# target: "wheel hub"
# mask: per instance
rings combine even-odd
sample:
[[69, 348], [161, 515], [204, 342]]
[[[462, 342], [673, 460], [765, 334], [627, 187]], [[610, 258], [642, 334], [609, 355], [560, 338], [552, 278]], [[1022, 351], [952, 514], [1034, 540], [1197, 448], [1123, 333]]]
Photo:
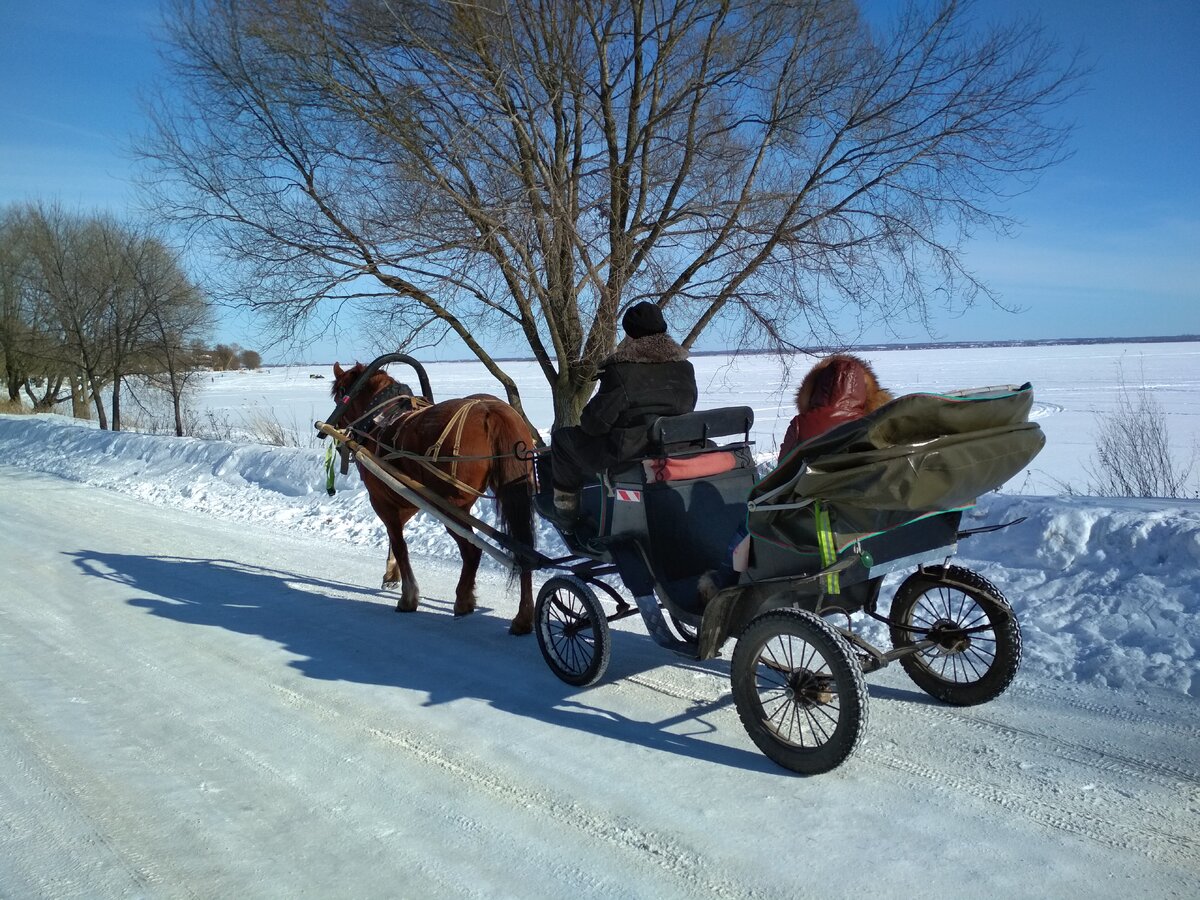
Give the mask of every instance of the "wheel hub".
[[938, 620], [930, 630], [928, 634], [928, 638], [936, 642], [943, 655], [951, 655], [965, 652], [971, 645], [971, 639], [956, 622], [944, 618]]
[[813, 673], [808, 670], [792, 670], [789, 676], [786, 692], [788, 699], [806, 707], [831, 704], [836, 694], [834, 679], [830, 676]]

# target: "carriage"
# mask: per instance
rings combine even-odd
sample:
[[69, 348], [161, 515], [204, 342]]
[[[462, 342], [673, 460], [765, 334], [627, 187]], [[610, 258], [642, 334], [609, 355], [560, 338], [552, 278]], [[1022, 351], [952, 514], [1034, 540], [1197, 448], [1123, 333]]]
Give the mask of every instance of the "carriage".
[[[962, 530], [962, 514], [980, 495], [1004, 483], [1030, 461], [1045, 442], [1039, 427], [1028, 420], [1033, 395], [1030, 384], [901, 397], [862, 419], [842, 425], [797, 447], [766, 477], [758, 478], [750, 438], [754, 411], [744, 406], [660, 418], [651, 425], [648, 455], [606, 472], [582, 491], [579, 522], [559, 530], [569, 554], [552, 558], [447, 503], [373, 454], [337, 425], [351, 397], [369, 374], [394, 361], [414, 366], [431, 401], [425, 370], [411, 357], [393, 353], [375, 360], [318, 429], [355, 453], [359, 464], [413, 504], [509, 567], [550, 572], [537, 595], [532, 617], [541, 653], [556, 677], [579, 687], [602, 679], [611, 654], [610, 623], [639, 613], [652, 639], [666, 649], [696, 660], [713, 659], [732, 638], [731, 685], [737, 712], [752, 741], [772, 760], [793, 772], [818, 775], [849, 759], [864, 737], [869, 703], [864, 676], [896, 661], [926, 693], [948, 704], [969, 705], [990, 701], [1009, 687], [1021, 660], [1021, 633], [1013, 610], [1000, 591], [983, 576], [950, 562], [961, 539], [1017, 523]], [[548, 453], [516, 447], [533, 467], [533, 506], [554, 523]], [[862, 616], [884, 623], [892, 648], [878, 649], [854, 628]], [[882, 584], [892, 573], [904, 573], [885, 614], [879, 610]], [[723, 587], [710, 583], [713, 571], [732, 573]], [[731, 550], [742, 563], [730, 569]]]

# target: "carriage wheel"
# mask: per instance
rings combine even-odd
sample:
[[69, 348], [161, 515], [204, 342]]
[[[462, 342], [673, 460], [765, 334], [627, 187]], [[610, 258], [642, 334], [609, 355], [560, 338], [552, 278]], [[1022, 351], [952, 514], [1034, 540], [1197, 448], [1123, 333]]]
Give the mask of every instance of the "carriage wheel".
[[544, 659], [558, 678], [570, 684], [581, 687], [593, 684], [602, 677], [609, 663], [611, 646], [609, 625], [601, 603], [590, 586], [574, 576], [556, 576], [549, 579], [540, 589], [535, 609], [537, 639]]
[[796, 609], [776, 609], [755, 617], [738, 638], [732, 658], [732, 687], [738, 713], [749, 736], [764, 754], [785, 768], [805, 775], [820, 774], [838, 767], [855, 751], [864, 735], [868, 717], [867, 692], [862, 673], [845, 638], [817, 615]]
[[928, 694], [949, 704], [964, 706], [986, 702], [1004, 693], [1017, 673], [1023, 649], [1018, 621], [1003, 594], [985, 578], [967, 568], [938, 566], [909, 575], [897, 591], [891, 607], [891, 639], [897, 650], [925, 639], [934, 639], [936, 645], [920, 652], [900, 657], [900, 663], [915, 684]]

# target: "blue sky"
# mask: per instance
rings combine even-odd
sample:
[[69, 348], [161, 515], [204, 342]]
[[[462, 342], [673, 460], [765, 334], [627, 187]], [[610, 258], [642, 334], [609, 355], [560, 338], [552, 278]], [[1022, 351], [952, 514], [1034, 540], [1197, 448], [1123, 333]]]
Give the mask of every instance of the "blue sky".
[[[1024, 310], [1015, 315], [984, 306], [933, 322], [934, 338], [957, 340], [1166, 335], [1200, 331], [1200, 0], [980, 0], [975, 11], [985, 18], [1033, 13], [1066, 46], [1082, 45], [1093, 66], [1086, 90], [1061, 112], [1076, 125], [1072, 159], [1048, 172], [1034, 190], [1014, 200], [1007, 210], [1023, 224], [1014, 238], [980, 237], [969, 246], [968, 264], [1010, 304]], [[0, 204], [31, 199], [56, 200], [71, 208], [127, 213], [136, 202], [129, 178], [133, 165], [126, 150], [131, 135], [143, 127], [138, 98], [162, 73], [152, 35], [160, 18], [155, 0], [0, 0]], [[355, 338], [343, 335], [340, 347], [328, 338], [297, 355], [322, 361], [355, 356]], [[263, 344], [250, 322], [229, 319], [217, 337], [251, 346]], [[901, 336], [918, 340], [930, 337], [916, 326], [906, 326]], [[882, 330], [863, 334], [864, 341], [890, 339]]]

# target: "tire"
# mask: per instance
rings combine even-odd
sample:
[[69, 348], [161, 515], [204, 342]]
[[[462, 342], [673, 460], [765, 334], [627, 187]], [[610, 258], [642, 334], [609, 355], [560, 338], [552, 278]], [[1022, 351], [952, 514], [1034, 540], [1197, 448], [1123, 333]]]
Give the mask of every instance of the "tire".
[[1014, 613], [1001, 592], [984, 577], [966, 568], [937, 566], [913, 573], [901, 584], [893, 599], [890, 616], [892, 645], [899, 650], [928, 637], [938, 641], [938, 645], [900, 658], [900, 663], [913, 682], [929, 695], [951, 705], [966, 706], [988, 702], [1007, 690], [1019, 668], [1022, 651], [1021, 631]]
[[684, 621], [674, 613], [668, 610], [668, 617], [673, 629], [678, 636], [686, 643], [693, 646], [698, 645], [698, 629]]
[[568, 684], [580, 687], [592, 685], [603, 676], [609, 664], [611, 649], [610, 629], [603, 608], [592, 588], [575, 576], [556, 576], [545, 582], [538, 594], [535, 608], [536, 634], [543, 657], [556, 676]]
[[805, 775], [822, 774], [839, 766], [854, 753], [862, 741], [868, 721], [868, 695], [863, 675], [847, 642], [831, 625], [810, 612], [793, 609], [775, 609], [755, 617], [738, 638], [733, 654], [731, 672], [733, 693], [738, 713], [749, 736], [764, 754], [786, 769]]

